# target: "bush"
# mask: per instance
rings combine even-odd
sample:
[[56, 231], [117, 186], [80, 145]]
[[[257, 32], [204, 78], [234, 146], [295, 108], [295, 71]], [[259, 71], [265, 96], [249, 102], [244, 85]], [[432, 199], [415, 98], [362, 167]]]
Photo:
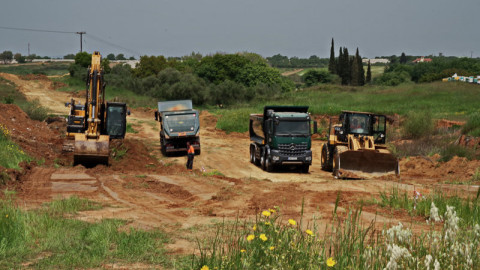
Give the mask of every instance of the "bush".
[[321, 83], [329, 83], [332, 81], [333, 77], [327, 70], [308, 70], [302, 77], [302, 78], [305, 83], [307, 87], [315, 85]]
[[469, 116], [469, 118], [467, 122], [462, 127], [462, 131], [461, 129], [462, 134], [478, 137], [480, 136], [480, 113], [478, 112], [476, 112]]
[[386, 86], [397, 86], [397, 85], [411, 81], [411, 78], [408, 72], [404, 71], [397, 72], [395, 71], [393, 72], [385, 73], [381, 76], [375, 79], [373, 83]]
[[458, 145], [450, 144], [448, 145], [442, 149], [441, 154], [440, 152], [441, 157], [439, 161], [446, 162], [450, 160], [455, 156], [460, 157], [464, 157], [468, 159], [469, 160], [476, 158], [475, 155], [474, 150]]
[[403, 134], [405, 138], [409, 138], [414, 139], [423, 137], [427, 137], [434, 134], [434, 122], [432, 116], [430, 112], [425, 112], [419, 111], [421, 112], [411, 112], [407, 113], [406, 118], [403, 124]]

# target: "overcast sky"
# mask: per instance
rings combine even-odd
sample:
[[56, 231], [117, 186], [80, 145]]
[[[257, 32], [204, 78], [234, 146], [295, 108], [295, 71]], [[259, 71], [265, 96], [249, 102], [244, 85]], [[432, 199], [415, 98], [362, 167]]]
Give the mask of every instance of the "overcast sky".
[[[26, 28], [72, 32], [84, 31], [83, 50], [90, 52], [98, 50], [104, 55], [111, 53], [123, 53], [127, 56], [152, 55], [181, 56], [196, 52], [207, 54], [218, 52], [233, 53], [243, 51], [258, 53], [265, 57], [280, 54], [290, 56], [307, 57], [314, 55], [324, 58], [329, 57], [331, 37], [334, 37], [336, 54], [339, 46], [347, 47], [351, 53], [358, 47], [363, 57], [370, 57], [405, 53], [409, 55], [438, 55], [441, 51], [444, 55], [469, 56], [480, 57], [480, 0], [310, 0], [88, 0], [2, 0], [0, 4], [0, 27]], [[0, 29], [0, 51], [9, 50], [27, 55], [29, 42], [31, 53], [55, 57], [78, 52], [80, 48], [80, 37], [73, 33], [50, 33]]]

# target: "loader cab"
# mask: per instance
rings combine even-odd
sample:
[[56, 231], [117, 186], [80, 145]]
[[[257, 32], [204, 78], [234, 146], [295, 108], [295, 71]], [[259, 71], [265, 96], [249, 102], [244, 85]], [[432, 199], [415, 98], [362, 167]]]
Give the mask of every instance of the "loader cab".
[[373, 136], [375, 143], [381, 144], [385, 144], [386, 138], [386, 115], [379, 115], [371, 113], [359, 112], [348, 111], [344, 111], [339, 117], [339, 121], [341, 125], [335, 127], [335, 135], [337, 135], [339, 141], [346, 142], [349, 134], [353, 134], [355, 136]]

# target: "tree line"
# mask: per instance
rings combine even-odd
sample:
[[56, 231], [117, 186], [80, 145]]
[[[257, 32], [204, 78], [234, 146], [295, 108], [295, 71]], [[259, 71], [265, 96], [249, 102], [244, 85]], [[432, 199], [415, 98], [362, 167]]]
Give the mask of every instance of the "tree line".
[[367, 75], [365, 77], [365, 71], [363, 66], [362, 59], [359, 53], [358, 47], [354, 56], [349, 55], [348, 49], [345, 47], [339, 47], [339, 56], [335, 58], [334, 40], [332, 37], [331, 45], [331, 49], [329, 62], [328, 69], [330, 73], [338, 75], [341, 79], [341, 84], [343, 85], [362, 86], [369, 82], [371, 78], [371, 74], [370, 63], [368, 64]]
[[[209, 104], [214, 105], [218, 104], [227, 105], [242, 102], [247, 102], [255, 98], [273, 97], [292, 90], [295, 88], [293, 81], [281, 75], [278, 70], [270, 66], [264, 58], [257, 54], [252, 53], [222, 54], [218, 53], [214, 55], [203, 56], [199, 54], [192, 53], [192, 55], [176, 58], [166, 58], [162, 56], [141, 56], [139, 62], [135, 68], [125, 64], [119, 64], [110, 68], [108, 58], [103, 58], [102, 62], [105, 72], [105, 80], [108, 85], [125, 88], [138, 94], [152, 97], [158, 100], [191, 99], [197, 105]], [[84, 52], [75, 55], [75, 62], [69, 67], [70, 75], [86, 81], [86, 68], [91, 62], [91, 54]]]

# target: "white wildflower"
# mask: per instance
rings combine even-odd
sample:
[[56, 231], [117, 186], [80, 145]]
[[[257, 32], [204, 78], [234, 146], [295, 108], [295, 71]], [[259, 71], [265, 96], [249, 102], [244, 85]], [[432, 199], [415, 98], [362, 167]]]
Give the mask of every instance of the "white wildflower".
[[475, 234], [477, 238], [480, 237], [480, 226], [479, 224], [475, 224], [474, 229]]
[[402, 266], [401, 269], [405, 269], [405, 267], [402, 263], [402, 258], [409, 260], [412, 258], [412, 257], [408, 250], [404, 247], [400, 247], [395, 244], [391, 245], [387, 245], [387, 251], [390, 255], [390, 259], [386, 266], [387, 267], [383, 270], [389, 269], [387, 270], [395, 270], [399, 268], [399, 266]]
[[432, 200], [430, 212], [430, 216], [429, 220], [435, 222], [439, 222], [443, 220], [439, 214], [438, 209], [435, 205], [433, 201]]
[[460, 219], [456, 214], [455, 208], [447, 205], [447, 210], [445, 214], [445, 222], [444, 226], [445, 230], [445, 241], [452, 242], [450, 241], [455, 241], [457, 232], [459, 228], [458, 229], [458, 224]]
[[387, 240], [391, 243], [395, 243], [395, 238], [396, 240], [397, 238], [400, 243], [404, 243], [409, 242], [410, 238], [411, 238], [412, 234], [410, 229], [403, 229], [403, 224], [399, 222], [399, 224], [387, 230]]
[[440, 269], [440, 264], [437, 259], [435, 259], [434, 266], [434, 270], [440, 270], [441, 268]]
[[430, 265], [433, 259], [434, 258], [430, 255], [427, 255], [424, 261], [424, 263], [426, 267], [427, 270], [430, 270]]

